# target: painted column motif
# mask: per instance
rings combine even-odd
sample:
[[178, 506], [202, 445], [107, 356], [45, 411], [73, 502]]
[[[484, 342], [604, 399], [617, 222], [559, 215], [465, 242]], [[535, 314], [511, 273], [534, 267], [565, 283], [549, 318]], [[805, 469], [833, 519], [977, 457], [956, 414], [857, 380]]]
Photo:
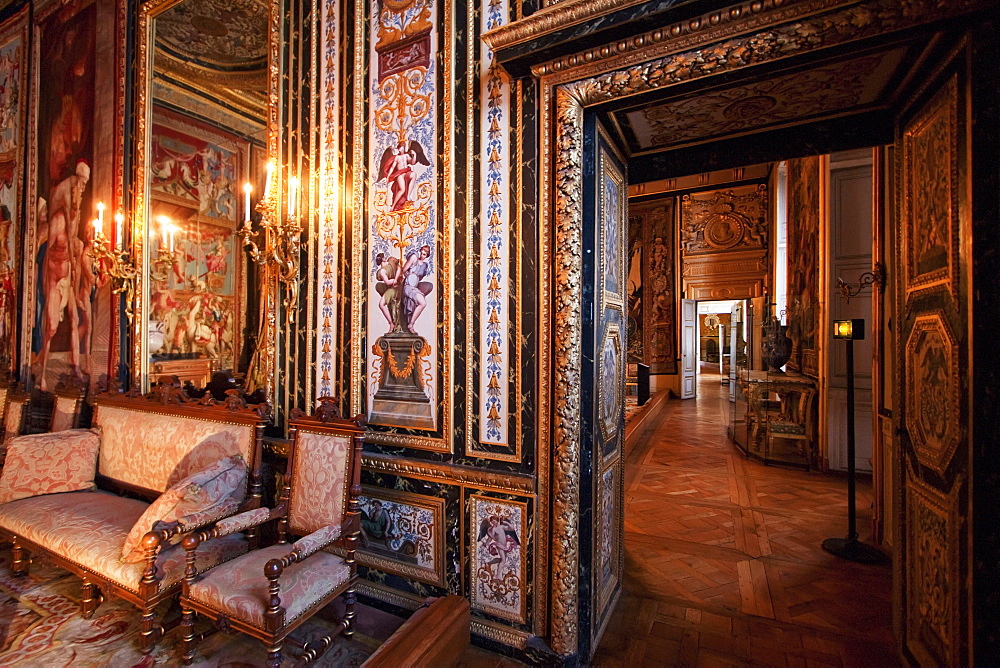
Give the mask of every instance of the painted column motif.
[[[509, 361], [508, 357], [510, 321], [509, 306], [509, 197], [511, 168], [509, 154], [510, 121], [509, 116], [510, 83], [508, 76], [495, 61], [492, 51], [485, 47], [481, 62], [482, 145], [483, 167], [480, 236], [481, 267], [480, 348], [480, 442], [504, 445], [508, 443], [508, 393]], [[503, 0], [489, 0], [481, 19], [483, 32], [503, 25], [509, 13], [507, 2]]]
[[338, 158], [339, 146], [339, 131], [337, 125], [337, 111], [339, 104], [339, 87], [336, 80], [339, 58], [339, 41], [337, 31], [339, 4], [337, 0], [324, 0], [322, 11], [322, 51], [321, 68], [322, 92], [320, 130], [321, 152], [319, 239], [320, 247], [318, 306], [319, 319], [316, 370], [316, 385], [319, 397], [336, 395], [334, 362], [335, 358], [336, 298], [338, 287], [337, 277], [339, 180]]
[[376, 424], [430, 430], [437, 428], [438, 368], [436, 262], [438, 257], [436, 183], [437, 167], [436, 68], [432, 53], [437, 40], [437, 12], [432, 0], [372, 0], [372, 52], [370, 66], [370, 186], [368, 207], [370, 218], [370, 254], [368, 305], [368, 391], [369, 421]]

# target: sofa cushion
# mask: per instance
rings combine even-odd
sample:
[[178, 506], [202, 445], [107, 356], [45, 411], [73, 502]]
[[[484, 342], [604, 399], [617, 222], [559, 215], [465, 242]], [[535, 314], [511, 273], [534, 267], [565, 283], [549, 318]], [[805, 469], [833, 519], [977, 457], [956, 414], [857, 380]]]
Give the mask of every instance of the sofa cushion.
[[[99, 491], [58, 494], [28, 498], [0, 505], [0, 527], [88, 570], [106, 577], [129, 591], [137, 594], [145, 563], [128, 564], [121, 561], [121, 546], [131, 527], [149, 505], [144, 502]], [[196, 566], [200, 571], [246, 552], [247, 544], [241, 533], [208, 542], [199, 551]], [[185, 569], [185, 553], [180, 545], [167, 547], [157, 557], [156, 563], [161, 580], [161, 590], [181, 581]]]
[[62, 432], [31, 435], [12, 438], [7, 443], [6, 460], [0, 480], [0, 504], [37, 495], [93, 489], [100, 439], [92, 430], [68, 430]]
[[[292, 550], [288, 544], [279, 544], [251, 552], [241, 557], [210, 570], [189, 587], [188, 597], [259, 628], [264, 628], [264, 615], [268, 602], [268, 581], [264, 574], [264, 567], [269, 560], [284, 557]], [[284, 570], [280, 579], [280, 598], [285, 611], [285, 624], [291, 623], [330, 593], [348, 581], [351, 569], [342, 558], [326, 552], [318, 552], [302, 562], [292, 564]]]
[[189, 515], [198, 514], [212, 518], [213, 509], [227, 510], [230, 514], [235, 508], [225, 505], [228, 500], [242, 501], [246, 491], [247, 467], [241, 455], [237, 455], [218, 460], [204, 469], [177, 482], [148, 507], [128, 533], [121, 550], [121, 558], [128, 563], [138, 563], [145, 557], [141, 544], [143, 537], [159, 522], [170, 523]]

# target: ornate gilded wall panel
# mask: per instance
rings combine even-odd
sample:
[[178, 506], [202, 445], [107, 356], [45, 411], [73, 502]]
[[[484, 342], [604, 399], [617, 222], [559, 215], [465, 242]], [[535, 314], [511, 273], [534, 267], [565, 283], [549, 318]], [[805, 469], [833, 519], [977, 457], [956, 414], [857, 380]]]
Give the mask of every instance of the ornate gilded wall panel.
[[681, 243], [685, 257], [701, 254], [753, 249], [767, 249], [769, 236], [769, 222], [767, 218], [767, 189], [765, 184], [689, 194], [681, 196]]
[[[368, 73], [368, 101], [366, 230], [357, 230], [356, 245], [367, 237], [367, 254], [361, 279], [362, 290], [355, 294], [353, 326], [356, 332], [367, 331], [365, 390], [368, 424], [392, 428], [371, 433], [369, 440], [425, 450], [451, 451], [451, 310], [452, 304], [451, 273], [454, 226], [444, 223], [452, 218], [452, 132], [441, 130], [442, 121], [452, 122], [452, 85], [439, 94], [439, 81], [450, 81], [453, 75], [452, 21], [450, 8], [440, 9], [436, 3], [407, 2], [358, 4], [356, 11], [370, 14]], [[447, 45], [444, 58], [436, 55], [439, 38]], [[361, 410], [359, 394], [353, 393], [352, 409]], [[362, 302], [368, 305], [363, 321], [360, 309]]]
[[318, 396], [338, 396], [337, 367], [336, 363], [338, 318], [339, 313], [337, 299], [341, 284], [338, 262], [342, 227], [341, 206], [342, 202], [340, 140], [342, 131], [338, 114], [341, 101], [338, 77], [341, 68], [340, 5], [339, 0], [322, 0], [321, 4], [319, 78], [322, 82], [320, 97], [319, 135], [322, 139], [320, 143], [318, 244], [319, 248], [317, 299], [318, 327], [315, 354], [315, 384]]
[[362, 537], [361, 547], [356, 556], [359, 564], [425, 582], [440, 587], [446, 587], [444, 499], [384, 489], [366, 485], [362, 490], [360, 502]]
[[793, 341], [793, 350], [788, 366], [811, 376], [818, 375], [819, 340], [819, 280], [820, 192], [821, 164], [819, 156], [788, 161], [788, 202], [787, 206], [788, 234], [787, 250], [788, 266], [787, 302], [789, 333]]
[[[516, 286], [513, 274], [512, 220], [520, 213], [512, 209], [514, 171], [512, 167], [512, 133], [511, 78], [494, 59], [492, 51], [482, 45], [478, 67], [479, 104], [478, 108], [480, 173], [479, 178], [478, 273], [469, 272], [468, 296], [470, 307], [479, 311], [478, 341], [466, 343], [478, 349], [479, 369], [470, 364], [468, 370], [469, 385], [478, 384], [478, 401], [474, 404], [470, 393], [468, 405], [469, 454], [488, 459], [520, 461], [520, 411], [512, 410], [510, 400], [513, 381], [517, 381], [514, 333]], [[470, 33], [477, 34], [503, 25], [508, 21], [510, 10], [508, 0], [490, 0], [485, 2], [477, 25], [469, 24]], [[467, 261], [473, 257], [471, 234]], [[469, 168], [470, 180], [475, 171], [470, 162]], [[474, 220], [470, 202], [469, 221]], [[468, 122], [474, 122], [471, 112]]]
[[961, 520], [961, 481], [957, 482], [952, 491], [946, 494], [923, 482], [908, 469], [904, 494], [906, 539], [909, 552], [906, 562], [905, 578], [907, 601], [906, 627], [908, 648], [922, 665], [960, 665], [958, 646], [960, 590], [964, 582], [959, 565], [960, 538], [957, 528]]
[[898, 436], [897, 470], [901, 484], [900, 526], [896, 530], [896, 540], [903, 546], [895, 565], [905, 584], [901, 609], [903, 653], [919, 664], [962, 665], [971, 662], [968, 558], [971, 547], [970, 448], [970, 315], [967, 276], [959, 260], [960, 238], [971, 238], [969, 198], [971, 176], [962, 159], [967, 156], [968, 108], [960, 101], [964, 97], [966, 52], [957, 50], [954, 62], [941, 62], [941, 77], [926, 84], [932, 92], [902, 126], [896, 145], [897, 193], [901, 222], [897, 249], [899, 283], [896, 296], [896, 311], [899, 315], [898, 367], [902, 369], [902, 383], [894, 398], [893, 417]]
[[642, 361], [650, 365], [650, 371], [655, 374], [676, 373], [676, 275], [675, 271], [674, 226], [675, 197], [671, 196], [629, 205], [629, 223], [630, 235], [634, 229], [642, 238], [641, 294], [642, 312]]
[[21, 242], [25, 234], [25, 216], [22, 207], [25, 173], [25, 152], [24, 131], [26, 126], [29, 42], [28, 37], [28, 9], [23, 9], [0, 26], [0, 81], [5, 82], [0, 88], [0, 116], [3, 120], [0, 130], [0, 373], [14, 372], [18, 366], [17, 342], [18, 338], [18, 294], [21, 282], [22, 251]]
[[473, 494], [468, 497], [470, 510], [470, 596], [473, 609], [504, 619], [523, 624], [527, 622], [527, 589], [529, 581], [527, 562], [528, 504]]
[[908, 295], [942, 285], [954, 294], [958, 292], [957, 271], [959, 250], [957, 240], [959, 220], [957, 187], [959, 158], [957, 137], [958, 91], [957, 79], [953, 77], [942, 88], [905, 133], [903, 140], [903, 155], [905, 175], [905, 236], [903, 243], [907, 290]]
[[942, 311], [917, 317], [906, 342], [904, 377], [908, 403], [907, 426], [917, 457], [921, 464], [943, 474], [960, 443], [964, 441], [966, 432], [962, 419], [962, 405], [958, 380], [961, 374], [958, 342]]

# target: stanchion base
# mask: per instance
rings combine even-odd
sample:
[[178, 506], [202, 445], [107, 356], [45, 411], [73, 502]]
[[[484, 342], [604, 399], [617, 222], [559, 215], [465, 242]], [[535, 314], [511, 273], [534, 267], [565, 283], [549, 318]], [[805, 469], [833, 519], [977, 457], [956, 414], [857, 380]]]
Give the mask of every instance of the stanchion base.
[[863, 564], [882, 564], [887, 563], [886, 556], [877, 549], [872, 546], [857, 540], [850, 540], [843, 538], [828, 538], [822, 542], [823, 549], [841, 558]]

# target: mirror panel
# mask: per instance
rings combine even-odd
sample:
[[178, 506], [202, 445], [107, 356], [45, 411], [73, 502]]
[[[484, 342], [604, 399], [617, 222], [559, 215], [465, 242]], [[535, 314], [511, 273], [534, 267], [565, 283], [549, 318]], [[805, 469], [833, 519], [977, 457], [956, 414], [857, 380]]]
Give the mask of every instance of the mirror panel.
[[140, 144], [137, 148], [134, 248], [141, 261], [141, 307], [133, 332], [141, 342], [135, 363], [144, 389], [162, 377], [175, 375], [202, 388], [217, 369], [240, 374], [252, 351], [241, 349], [248, 325], [247, 259], [238, 230], [249, 213], [242, 184], [250, 182], [255, 193], [262, 192], [268, 130], [270, 89], [269, 46], [280, 37], [271, 33], [271, 0], [177, 0], [147, 3], [140, 16], [140, 62], [147, 64], [139, 78], [142, 83]]

